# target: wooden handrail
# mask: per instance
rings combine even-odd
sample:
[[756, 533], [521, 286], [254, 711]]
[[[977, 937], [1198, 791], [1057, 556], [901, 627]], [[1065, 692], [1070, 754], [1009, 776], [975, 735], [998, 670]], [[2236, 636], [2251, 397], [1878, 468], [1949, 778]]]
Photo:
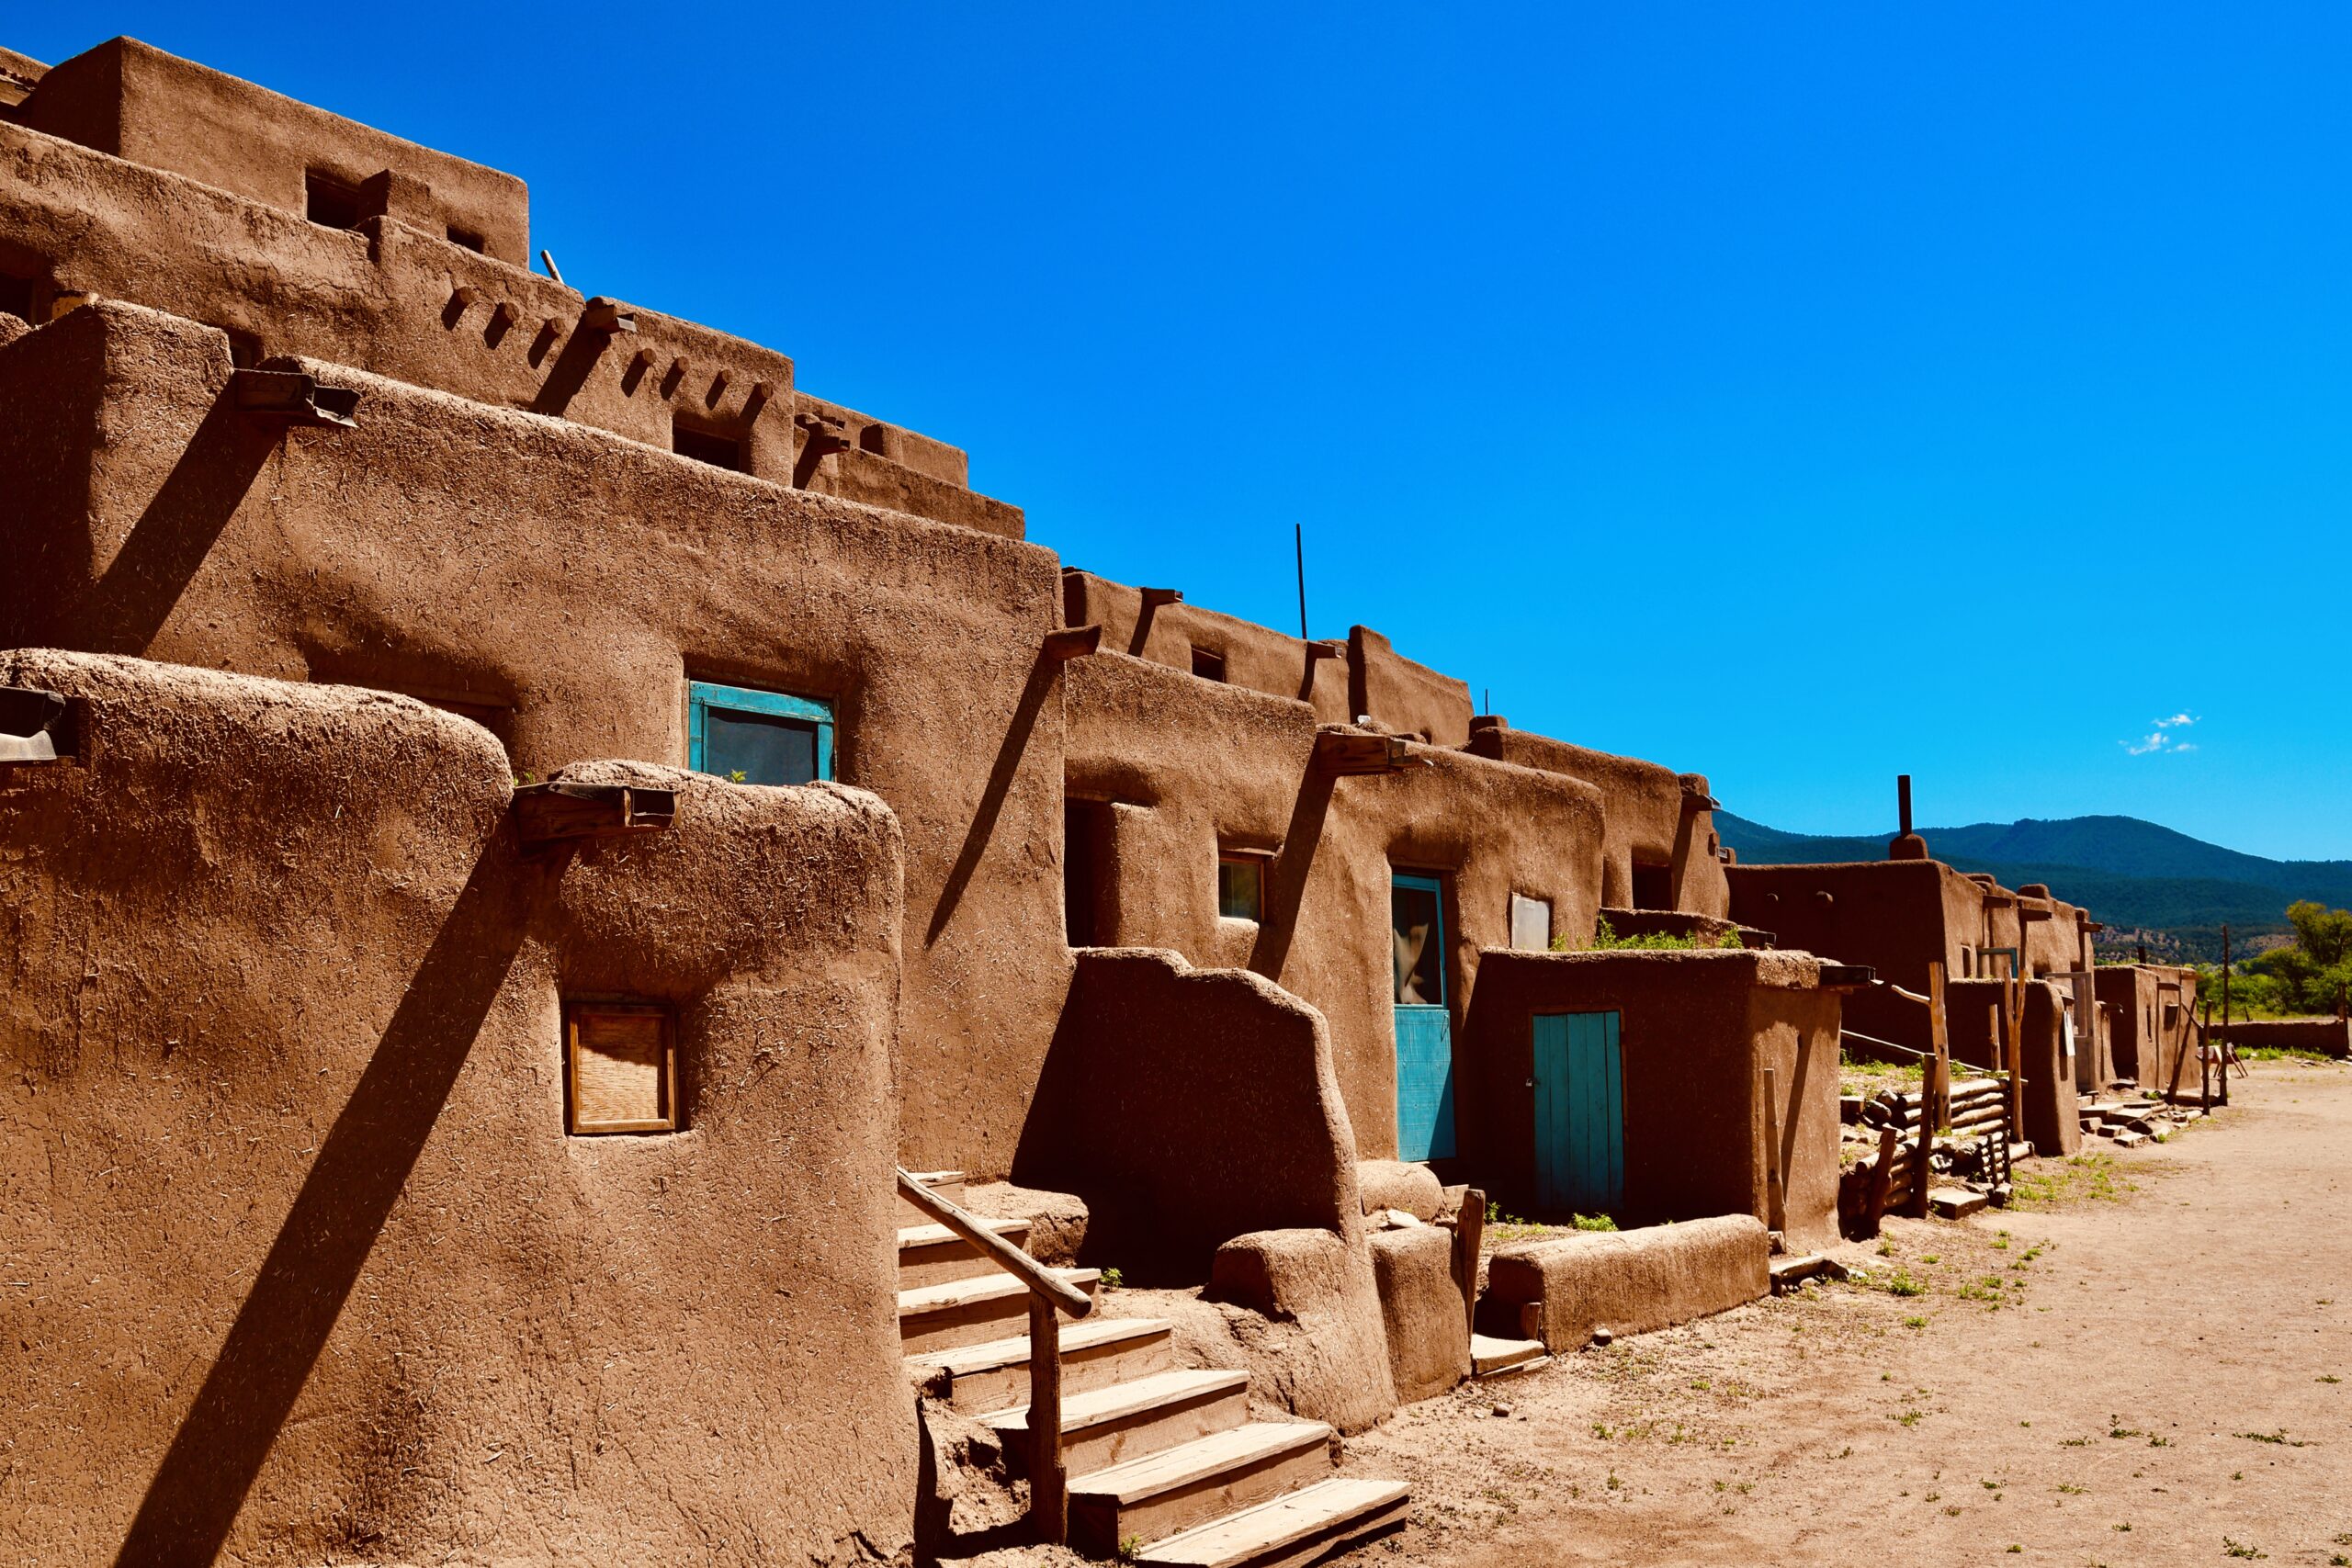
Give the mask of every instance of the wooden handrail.
[[898, 1189], [910, 1202], [959, 1236], [981, 1249], [989, 1258], [1022, 1280], [1028, 1290], [1051, 1301], [1074, 1318], [1089, 1315], [1095, 1303], [1088, 1293], [1069, 1283], [989, 1227], [984, 1222], [923, 1185], [903, 1168], [897, 1169]]
[[1027, 1425], [1030, 1442], [1031, 1521], [1043, 1541], [1064, 1544], [1068, 1535], [1067, 1472], [1062, 1453], [1060, 1338], [1058, 1311], [1078, 1318], [1087, 1315], [1095, 1304], [1092, 1297], [1053, 1273], [964, 1209], [928, 1188], [903, 1168], [896, 1169], [899, 1190], [915, 1207], [971, 1245], [1022, 1282], [1029, 1292], [1030, 1396]]

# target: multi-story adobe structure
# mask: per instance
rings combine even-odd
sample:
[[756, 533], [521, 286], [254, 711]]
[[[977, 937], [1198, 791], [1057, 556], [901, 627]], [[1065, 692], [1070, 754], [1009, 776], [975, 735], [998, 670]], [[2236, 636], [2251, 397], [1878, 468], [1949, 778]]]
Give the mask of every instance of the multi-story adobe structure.
[[[1601, 915], [1794, 930], [1788, 910], [1747, 911], [1713, 835], [1706, 779], [1513, 730], [1369, 628], [1315, 643], [1062, 567], [1012, 505], [973, 491], [962, 451], [804, 391], [786, 355], [533, 272], [523, 182], [120, 39], [53, 67], [0, 53], [0, 897], [18, 982], [0, 1034], [17, 1097], [1, 1175], [19, 1234], [0, 1321], [20, 1346], [0, 1399], [28, 1415], [12, 1544], [143, 1562], [461, 1550], [493, 1558], [888, 1559], [912, 1533], [920, 1463], [899, 1356], [991, 1390], [1027, 1360], [1020, 1305], [891, 1197], [893, 1166], [1067, 1190], [1092, 1209], [1089, 1248], [1139, 1278], [1210, 1279], [1301, 1328], [1245, 1371], [1170, 1366], [1166, 1327], [1108, 1325], [1073, 1354], [1072, 1393], [1127, 1390], [1067, 1440], [1109, 1475], [1131, 1442], [1224, 1444], [1178, 1481], [1078, 1483], [1073, 1504], [1115, 1543], [1139, 1506], [1153, 1536], [1313, 1479], [1325, 1440], [1469, 1371], [1459, 1263], [1425, 1237], [1370, 1236], [1362, 1162], [1398, 1160], [1647, 1218], [1740, 1214], [1809, 1237], [1833, 1224], [1838, 987], [1804, 953], [1573, 962]], [[1312, 1530], [1264, 1551], [1319, 1551], [1395, 1520], [1399, 1490], [1317, 1482]], [[1991, 894], [1947, 874], [1934, 889], [2041, 974], [2073, 961], [1998, 923]], [[1250, 1394], [1286, 1418], [1236, 1424]]]

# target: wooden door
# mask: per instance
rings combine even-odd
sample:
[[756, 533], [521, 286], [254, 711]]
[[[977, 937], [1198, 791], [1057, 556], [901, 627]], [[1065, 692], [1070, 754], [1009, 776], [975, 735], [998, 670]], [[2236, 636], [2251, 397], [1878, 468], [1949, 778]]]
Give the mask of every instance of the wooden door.
[[1397, 1089], [1398, 1159], [1414, 1162], [1451, 1157], [1455, 1154], [1453, 1075], [1446, 989], [1442, 885], [1437, 877], [1395, 873], [1392, 883], [1392, 935], [1395, 985], [1394, 1018]]
[[1534, 1144], [1538, 1205], [1548, 1211], [1588, 1214], [1614, 1213], [1622, 1207], [1623, 1195], [1623, 1099], [1619, 1012], [1611, 1011], [1538, 1015], [1532, 1018]]

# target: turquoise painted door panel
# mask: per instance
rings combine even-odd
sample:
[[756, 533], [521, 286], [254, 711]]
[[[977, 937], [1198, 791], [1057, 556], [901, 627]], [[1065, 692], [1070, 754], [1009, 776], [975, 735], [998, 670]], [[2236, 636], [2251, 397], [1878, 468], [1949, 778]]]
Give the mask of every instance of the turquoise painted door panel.
[[1442, 886], [1435, 877], [1395, 874], [1391, 889], [1399, 1158], [1409, 1162], [1451, 1157], [1455, 1154], [1453, 1077], [1449, 1009], [1445, 1002]]
[[1623, 1179], [1622, 1061], [1619, 1012], [1613, 1011], [1537, 1015], [1532, 1018], [1534, 1128], [1537, 1203], [1548, 1211], [1588, 1213], [1615, 1213], [1622, 1205]]

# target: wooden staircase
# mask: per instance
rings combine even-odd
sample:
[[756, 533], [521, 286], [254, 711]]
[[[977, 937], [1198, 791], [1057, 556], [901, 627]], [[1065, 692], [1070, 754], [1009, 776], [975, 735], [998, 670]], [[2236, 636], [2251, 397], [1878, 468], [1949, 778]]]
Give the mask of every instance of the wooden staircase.
[[[1321, 1422], [1250, 1420], [1246, 1371], [1178, 1366], [1167, 1321], [1086, 1317], [1060, 1328], [1060, 1452], [1067, 1470], [1069, 1545], [1092, 1555], [1194, 1568], [1292, 1568], [1326, 1560], [1403, 1524], [1410, 1490], [1401, 1483], [1339, 1477], [1333, 1431]], [[909, 1362], [944, 1381], [950, 1404], [1001, 1433], [1015, 1466], [1025, 1466], [1030, 1449], [1029, 1290], [971, 1242], [935, 1223], [901, 1195], [899, 1238], [900, 1330]], [[959, 1173], [935, 1172], [916, 1177], [928, 1190], [961, 1206], [965, 1192]], [[988, 1229], [1018, 1247], [1026, 1238], [1023, 1221], [988, 1220]], [[1057, 1269], [1056, 1275], [1092, 1295], [1100, 1276], [1093, 1269]]]

